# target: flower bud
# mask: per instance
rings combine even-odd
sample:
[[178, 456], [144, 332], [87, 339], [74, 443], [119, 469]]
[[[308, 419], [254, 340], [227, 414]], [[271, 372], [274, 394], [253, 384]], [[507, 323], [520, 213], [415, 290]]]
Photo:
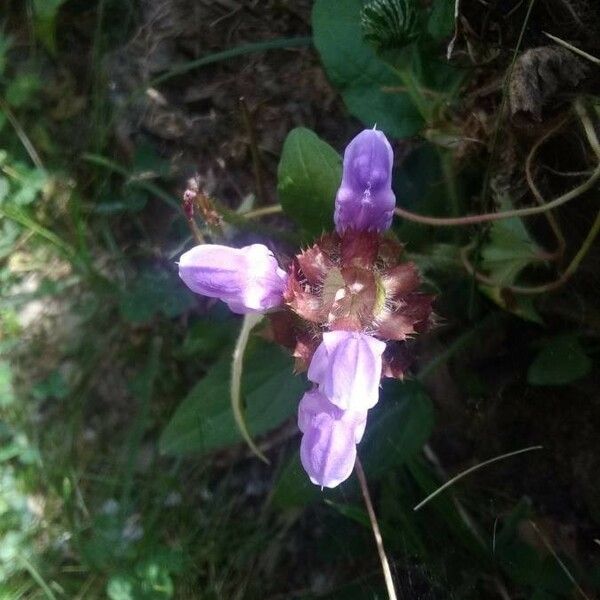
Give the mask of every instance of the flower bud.
[[337, 231], [341, 234], [347, 229], [384, 231], [389, 228], [392, 221], [395, 204], [395, 196], [391, 187], [392, 177], [393, 151], [385, 135], [380, 131], [374, 129], [361, 132], [347, 146], [344, 155], [342, 181], [336, 197], [334, 219]]
[[254, 244], [238, 249], [220, 245], [205, 244], [196, 246], [182, 255], [179, 262], [179, 276], [193, 292], [224, 301], [233, 312], [241, 314], [266, 311], [282, 303], [287, 277], [286, 273], [280, 268], [272, 252], [263, 244]]

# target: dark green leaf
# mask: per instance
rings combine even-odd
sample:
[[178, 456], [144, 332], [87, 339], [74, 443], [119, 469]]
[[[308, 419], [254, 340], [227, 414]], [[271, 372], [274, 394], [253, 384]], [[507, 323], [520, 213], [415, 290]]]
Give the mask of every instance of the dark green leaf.
[[520, 218], [511, 218], [494, 222], [491, 228], [489, 240], [482, 249], [482, 268], [487, 271], [492, 279], [502, 285], [512, 285], [521, 271], [530, 264], [540, 261], [540, 250], [527, 231]]
[[452, 35], [454, 28], [454, 12], [455, 4], [454, 0], [434, 0], [432, 4], [427, 26], [428, 33], [436, 40], [441, 40]]
[[341, 160], [337, 152], [314, 133], [306, 128], [296, 128], [289, 133], [285, 141], [278, 169], [278, 194], [285, 213], [298, 223], [305, 231], [315, 236], [319, 235], [325, 230], [331, 229], [333, 219], [334, 199], [341, 180]]
[[589, 373], [592, 365], [591, 359], [587, 356], [576, 337], [569, 335], [557, 336], [544, 346], [528, 369], [527, 378], [529, 383], [533, 385], [564, 385], [579, 379]]
[[400, 383], [394, 380], [384, 380], [380, 401], [376, 408], [369, 412], [369, 420], [364, 440], [359, 447], [365, 471], [370, 479], [381, 476], [387, 471], [405, 462], [419, 452], [429, 437], [433, 428], [433, 409], [430, 398], [420, 384], [413, 382]]
[[23, 72], [12, 79], [6, 90], [6, 100], [11, 106], [16, 107], [22, 106], [31, 100], [39, 89], [41, 85], [40, 77], [36, 74]]
[[401, 82], [391, 65], [378, 58], [374, 50], [363, 40], [360, 22], [360, 16], [363, 4], [360, 0], [317, 0], [313, 8], [312, 19], [314, 41], [330, 80], [339, 89], [350, 112], [370, 127], [375, 125], [391, 136], [404, 137], [416, 134], [422, 128], [423, 120], [407, 94], [388, 89], [400, 86]]
[[220, 355], [224, 348], [232, 344], [239, 329], [239, 322], [231, 318], [219, 318], [218, 313], [220, 308], [226, 306], [220, 303], [207, 317], [197, 321], [189, 328], [181, 348], [177, 349], [175, 355], [182, 358], [191, 358], [195, 360], [212, 359]]
[[54, 370], [48, 377], [33, 387], [32, 392], [33, 397], [37, 400], [44, 400], [48, 398], [63, 399], [68, 395], [69, 388], [65, 380], [60, 371]]
[[290, 459], [281, 472], [277, 481], [275, 491], [272, 498], [274, 505], [282, 509], [286, 509], [305, 506], [311, 503], [321, 496], [321, 491], [318, 486], [314, 485], [309, 478], [301, 464], [299, 450]]
[[[160, 445], [162, 451], [171, 454], [201, 453], [208, 452], [240, 442], [242, 438], [235, 422], [231, 408], [229, 391], [231, 358], [227, 355], [217, 362], [181, 403], [162, 435]], [[247, 351], [242, 388], [246, 403], [245, 417], [250, 434], [254, 437], [260, 435], [277, 426], [295, 412], [304, 388], [303, 379], [292, 374], [290, 358], [273, 345], [260, 343]]]
[[513, 314], [525, 320], [541, 324], [545, 323], [535, 307], [535, 297], [527, 295], [508, 295], [504, 294], [502, 288], [483, 285], [479, 285], [480, 292], [504, 310]]
[[368, 515], [364, 509], [355, 505], [338, 503], [331, 500], [326, 500], [325, 503], [345, 517], [350, 519], [361, 525], [370, 529], [371, 526]]
[[122, 317], [126, 320], [135, 323], [147, 322], [157, 314], [162, 314], [169, 318], [173, 318], [192, 308], [195, 304], [194, 296], [173, 274], [162, 271], [146, 271], [133, 284], [130, 289], [121, 294], [120, 309]]

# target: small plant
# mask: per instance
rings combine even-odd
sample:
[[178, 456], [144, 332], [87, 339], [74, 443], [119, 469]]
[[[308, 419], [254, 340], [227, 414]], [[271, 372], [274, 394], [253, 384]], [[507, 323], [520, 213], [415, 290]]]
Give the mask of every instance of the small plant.
[[364, 131], [354, 138], [346, 149], [341, 183], [336, 195], [334, 219], [337, 233], [323, 235], [314, 245], [297, 255], [283, 271], [267, 246], [256, 244], [239, 249], [215, 245], [199, 245], [182, 255], [179, 262], [179, 274], [189, 288], [198, 293], [225, 301], [233, 312], [251, 314], [271, 311], [272, 338], [293, 351], [297, 371], [305, 371], [314, 388], [303, 396], [298, 409], [298, 425], [303, 434], [300, 452], [302, 463], [312, 482], [323, 487], [335, 487], [351, 475], [356, 458], [356, 446], [364, 436], [368, 410], [377, 404], [381, 377], [403, 378], [405, 352], [402, 344], [408, 337], [426, 329], [430, 321], [432, 296], [417, 292], [421, 279], [413, 262], [400, 262], [402, 247], [394, 238], [381, 235], [391, 226], [395, 199], [391, 186], [393, 154], [390, 144], [381, 132], [374, 129]]

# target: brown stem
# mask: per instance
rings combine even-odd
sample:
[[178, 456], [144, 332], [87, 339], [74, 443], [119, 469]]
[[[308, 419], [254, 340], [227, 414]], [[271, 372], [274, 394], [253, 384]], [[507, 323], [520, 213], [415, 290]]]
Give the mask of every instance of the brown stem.
[[[541, 146], [561, 128], [571, 118], [567, 116], [559, 121], [556, 125], [538, 139], [531, 149], [527, 157], [525, 167], [526, 178], [530, 189], [539, 205], [546, 206], [546, 201], [535, 183], [532, 171], [533, 160]], [[545, 215], [557, 239], [557, 247], [553, 255], [552, 259], [560, 259], [564, 254], [566, 247], [566, 242], [559, 224], [551, 211], [546, 211]]]
[[397, 600], [397, 597], [388, 560], [385, 551], [381, 534], [373, 506], [370, 495], [365, 474], [362, 465], [358, 456], [355, 463], [355, 470], [361, 489], [365, 503], [376, 544], [383, 572], [388, 594], [390, 600]]
[[562, 205], [577, 197], [590, 189], [600, 178], [600, 163], [594, 170], [591, 176], [583, 183], [575, 188], [542, 206], [538, 206], [492, 213], [488, 213], [452, 218], [440, 218], [421, 215], [396, 207], [395, 214], [405, 219], [423, 224], [435, 226], [464, 226], [500, 220], [515, 217], [525, 217], [544, 213], [552, 209]]
[[266, 198], [262, 174], [262, 167], [260, 155], [256, 137], [256, 133], [253, 120], [244, 97], [240, 97], [239, 102], [243, 120], [248, 136], [253, 165], [257, 199], [259, 204], [265, 204]]

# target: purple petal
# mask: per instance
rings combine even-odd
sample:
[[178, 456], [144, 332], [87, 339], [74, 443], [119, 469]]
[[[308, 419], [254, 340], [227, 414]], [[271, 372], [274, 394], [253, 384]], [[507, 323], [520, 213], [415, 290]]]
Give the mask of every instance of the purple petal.
[[367, 418], [367, 411], [352, 411], [348, 410], [344, 411], [330, 401], [317, 387], [304, 394], [299, 404], [298, 413], [298, 427], [302, 433], [306, 433], [311, 428], [313, 419], [321, 413], [325, 413], [329, 415], [334, 419], [342, 421], [354, 429], [355, 437], [355, 443], [359, 443], [363, 436], [365, 430]]
[[332, 331], [323, 334], [323, 341], [316, 351], [308, 371], [308, 378], [319, 386], [320, 391], [334, 404], [344, 410], [363, 412], [377, 404], [382, 365], [382, 355], [386, 346], [384, 342], [362, 333], [343, 331]]
[[350, 476], [356, 459], [356, 447], [354, 430], [352, 426], [340, 420], [336, 420], [327, 413], [318, 413], [311, 421], [311, 426], [304, 434], [301, 442], [300, 453], [302, 465], [313, 483], [322, 487], [334, 488]]
[[392, 177], [393, 151], [385, 135], [380, 131], [374, 129], [361, 131], [347, 146], [344, 155], [342, 181], [336, 197], [334, 220], [338, 233], [343, 233], [346, 229], [383, 231], [389, 228], [392, 221], [395, 204], [395, 196], [391, 187]]
[[238, 249], [225, 246], [205, 244], [197, 246], [182, 255], [179, 264], [179, 274], [181, 278], [192, 291], [209, 297], [218, 298], [227, 303], [230, 309], [234, 312], [242, 314], [254, 312], [262, 312], [281, 304], [287, 276], [279, 266], [271, 251], [265, 245], [255, 244]]

